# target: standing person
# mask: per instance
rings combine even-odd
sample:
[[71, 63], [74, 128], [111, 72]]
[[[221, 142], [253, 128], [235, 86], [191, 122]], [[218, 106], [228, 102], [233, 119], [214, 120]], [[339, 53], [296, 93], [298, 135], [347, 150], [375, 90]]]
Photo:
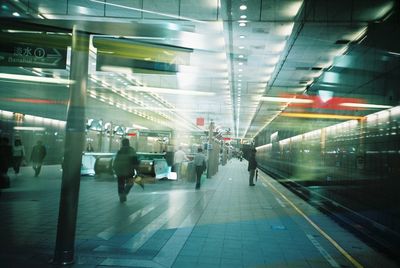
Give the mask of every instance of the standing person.
[[174, 167], [175, 171], [177, 174], [177, 178], [180, 179], [181, 179], [181, 169], [182, 163], [183, 161], [187, 161], [189, 160], [186, 155], [184, 151], [182, 150], [182, 146], [179, 146], [178, 150], [175, 152], [174, 157]]
[[204, 154], [201, 152], [203, 151], [202, 148], [198, 148], [198, 152], [197, 153], [194, 157], [194, 162], [196, 174], [196, 189], [199, 189], [201, 185], [201, 178], [202, 174], [206, 169], [206, 158]]
[[43, 160], [45, 157], [47, 153], [46, 149], [41, 140], [38, 140], [36, 144], [33, 148], [31, 154], [30, 161], [32, 162], [32, 166], [35, 172], [35, 175], [33, 176], [37, 177], [40, 173], [43, 162]]
[[133, 183], [128, 183], [127, 180], [135, 176], [135, 170], [139, 163], [135, 149], [131, 147], [127, 138], [123, 138], [121, 142], [121, 147], [117, 154], [113, 163], [113, 168], [117, 176], [118, 182], [118, 190], [119, 198], [121, 203], [127, 201], [127, 196], [133, 185]]
[[10, 186], [10, 179], [7, 173], [12, 161], [12, 148], [9, 144], [9, 140], [7, 137], [4, 137], [0, 138], [0, 188], [9, 188]]
[[256, 149], [254, 148], [250, 150], [250, 152], [248, 162], [249, 180], [249, 186], [255, 186], [254, 181], [254, 177], [257, 166], [256, 157]]
[[88, 143], [86, 149], [87, 152], [93, 152], [94, 151], [93, 147], [91, 143]]
[[20, 139], [16, 139], [14, 142], [13, 153], [13, 168], [16, 175], [18, 175], [20, 170], [21, 163], [25, 156], [25, 152], [24, 147]]

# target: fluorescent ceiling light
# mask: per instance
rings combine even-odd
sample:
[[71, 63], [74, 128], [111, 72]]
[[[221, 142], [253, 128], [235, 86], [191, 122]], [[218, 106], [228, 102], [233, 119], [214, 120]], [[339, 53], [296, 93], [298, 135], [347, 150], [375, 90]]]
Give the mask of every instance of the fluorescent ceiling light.
[[242, 5], [238, 8], [240, 8], [240, 10], [247, 10], [247, 6], [246, 5]]
[[133, 74], [133, 70], [131, 68], [125, 67], [121, 67], [105, 65], [103, 66], [101, 66], [101, 71], [110, 72], [120, 73], [129, 74]]
[[46, 77], [33, 76], [25, 75], [10, 74], [4, 73], [0, 73], [0, 79], [20, 80], [25, 81], [38, 82], [47, 83], [66, 84], [71, 84], [75, 83], [71, 80], [67, 79], [56, 78]]
[[367, 104], [359, 103], [342, 103], [340, 104], [341, 106], [350, 107], [363, 108], [380, 109], [385, 109], [392, 108], [392, 106], [386, 105]]
[[132, 124], [132, 127], [139, 129], [147, 129], [149, 128], [140, 125], [134, 124]]
[[170, 94], [183, 95], [202, 96], [214, 96], [215, 92], [194, 91], [190, 90], [185, 90], [166, 88], [146, 87], [134, 86], [131, 86], [127, 87], [127, 90], [132, 90], [142, 92], [150, 92], [164, 94]]
[[14, 130], [22, 130], [37, 131], [43, 131], [46, 129], [43, 127], [26, 127], [20, 126], [16, 126], [15, 125]]
[[398, 56], [400, 56], [400, 53], [388, 51], [387, 53], [390, 54]]
[[313, 101], [308, 99], [292, 98], [274, 97], [262, 97], [258, 100], [262, 101], [277, 102], [282, 102], [299, 103], [312, 103]]

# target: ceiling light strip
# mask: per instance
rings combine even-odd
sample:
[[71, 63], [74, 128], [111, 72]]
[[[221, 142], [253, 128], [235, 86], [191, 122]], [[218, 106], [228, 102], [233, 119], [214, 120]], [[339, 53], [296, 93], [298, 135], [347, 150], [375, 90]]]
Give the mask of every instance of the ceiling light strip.
[[164, 13], [147, 10], [138, 8], [130, 7], [122, 5], [105, 2], [96, 0], [90, 0], [90, 1], [95, 3], [107, 5], [122, 8], [137, 11], [145, 13], [153, 14], [167, 17], [171, 18], [184, 20], [201, 23], [206, 23], [206, 22], [190, 18], [182, 16], [180, 16]]

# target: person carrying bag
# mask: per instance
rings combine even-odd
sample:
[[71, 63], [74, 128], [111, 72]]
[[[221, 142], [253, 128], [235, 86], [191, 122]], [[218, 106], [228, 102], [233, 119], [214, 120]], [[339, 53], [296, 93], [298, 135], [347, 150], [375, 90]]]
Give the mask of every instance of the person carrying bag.
[[[121, 203], [125, 202], [130, 191], [134, 183], [137, 176], [136, 169], [139, 164], [138, 158], [135, 149], [130, 146], [128, 139], [124, 138], [121, 142], [121, 147], [116, 156], [113, 163], [113, 169], [117, 177], [118, 183], [118, 190], [119, 198]], [[142, 181], [138, 182], [143, 189], [144, 187]]]

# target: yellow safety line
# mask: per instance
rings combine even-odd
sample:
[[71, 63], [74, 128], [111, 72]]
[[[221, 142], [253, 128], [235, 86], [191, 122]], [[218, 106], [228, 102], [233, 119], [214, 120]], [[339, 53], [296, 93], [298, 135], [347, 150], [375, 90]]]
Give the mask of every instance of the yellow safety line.
[[361, 264], [356, 260], [348, 253], [332, 238], [326, 233], [315, 223], [301, 210], [293, 203], [283, 194], [272, 185], [264, 176], [260, 176], [272, 189], [284, 199], [302, 216], [322, 235], [343, 255], [346, 258], [355, 266], [353, 267], [362, 268], [363, 268], [363, 265]]

